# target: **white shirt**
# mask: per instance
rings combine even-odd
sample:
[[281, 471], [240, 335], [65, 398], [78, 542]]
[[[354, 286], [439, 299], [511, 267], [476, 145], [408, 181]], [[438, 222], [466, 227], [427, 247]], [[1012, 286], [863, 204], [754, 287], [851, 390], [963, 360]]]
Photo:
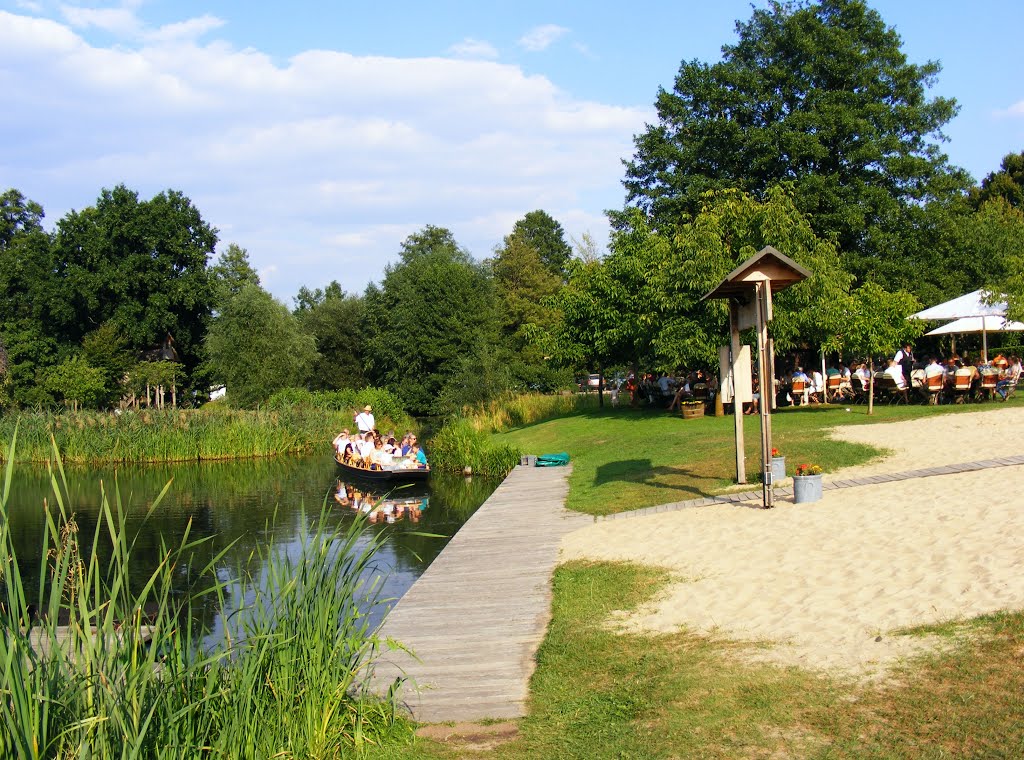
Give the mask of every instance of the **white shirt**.
[[375, 419], [372, 413], [364, 411], [356, 416], [355, 423], [360, 431], [361, 432], [372, 432], [375, 428]]
[[942, 366], [934, 361], [927, 365], [925, 369], [925, 373], [926, 377], [931, 377], [945, 374], [945, 371]]
[[894, 379], [898, 388], [902, 389], [906, 388], [906, 381], [904, 377], [901, 365], [895, 364], [888, 367], [885, 371], [885, 373]]

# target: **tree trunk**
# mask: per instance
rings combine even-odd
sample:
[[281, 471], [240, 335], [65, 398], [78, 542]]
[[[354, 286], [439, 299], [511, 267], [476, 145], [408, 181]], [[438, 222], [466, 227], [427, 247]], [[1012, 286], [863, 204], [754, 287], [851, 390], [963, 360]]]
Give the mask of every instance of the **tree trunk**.
[[869, 361], [869, 375], [868, 398], [868, 410], [867, 414], [870, 416], [873, 415], [874, 374], [873, 363], [873, 357]]
[[149, 408], [151, 407], [151, 391], [149, 382], [147, 379], [146, 386], [146, 407]]
[[598, 363], [598, 369], [599, 381], [598, 385], [599, 401], [599, 408], [604, 409], [604, 381], [603, 364]]
[[172, 403], [172, 408], [176, 410], [176, 381], [172, 381], [171, 389]]

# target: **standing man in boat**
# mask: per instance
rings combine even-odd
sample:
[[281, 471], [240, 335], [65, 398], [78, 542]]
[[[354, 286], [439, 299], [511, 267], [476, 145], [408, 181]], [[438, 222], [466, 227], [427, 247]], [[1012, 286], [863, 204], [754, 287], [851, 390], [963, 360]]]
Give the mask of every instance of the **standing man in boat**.
[[375, 428], [375, 419], [372, 413], [372, 408], [368, 403], [364, 408], [362, 412], [355, 416], [355, 423], [360, 433], [374, 432]]

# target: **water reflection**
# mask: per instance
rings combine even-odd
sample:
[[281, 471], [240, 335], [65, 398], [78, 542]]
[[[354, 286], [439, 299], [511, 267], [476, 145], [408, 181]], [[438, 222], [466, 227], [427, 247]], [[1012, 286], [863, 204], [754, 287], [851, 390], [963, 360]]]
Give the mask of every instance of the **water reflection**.
[[[190, 561], [180, 566], [175, 576], [175, 594], [192, 595], [197, 571], [213, 562], [221, 580], [235, 582], [261, 574], [248, 564], [272, 538], [278, 547], [299, 547], [323, 509], [330, 526], [353, 519], [352, 505], [338, 502], [338, 493], [359, 493], [360, 506], [371, 501], [380, 516], [364, 530], [386, 532], [386, 543], [378, 556], [375, 571], [383, 584], [384, 598], [398, 599], [440, 552], [448, 540], [489, 495], [497, 483], [480, 479], [468, 480], [433, 472], [429, 483], [385, 493], [338, 480], [335, 463], [329, 456], [254, 461], [78, 469], [68, 469], [64, 503], [77, 522], [84, 549], [89, 547], [97, 522], [102, 495], [121, 504], [129, 536], [135, 536], [130, 558], [133, 582], [145, 581], [155, 571], [166, 548], [179, 545], [185, 536], [201, 540], [190, 548]], [[7, 514], [27, 589], [37, 588], [40, 573], [42, 538], [45, 528], [44, 504], [54, 502], [49, 473], [43, 468], [19, 467], [14, 475]], [[195, 614], [204, 627], [216, 629], [221, 611], [211, 597], [197, 601]], [[150, 511], [159, 493], [170, 483], [166, 496]], [[380, 505], [391, 503], [391, 520]]]

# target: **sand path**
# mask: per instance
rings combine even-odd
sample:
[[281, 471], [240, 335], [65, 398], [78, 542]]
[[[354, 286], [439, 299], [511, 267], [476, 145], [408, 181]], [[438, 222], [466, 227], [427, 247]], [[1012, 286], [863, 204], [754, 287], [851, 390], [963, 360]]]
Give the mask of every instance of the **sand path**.
[[[599, 523], [579, 530], [562, 539], [562, 559], [621, 560], [663, 566], [675, 579], [656, 600], [618, 622], [628, 629], [663, 632], [684, 629], [728, 638], [773, 643], [770, 647], [751, 647], [750, 656], [783, 663], [856, 674], [884, 673], [887, 666], [934, 643], [917, 637], [892, 635], [893, 629], [1024, 607], [1024, 466], [1010, 467], [830, 491], [815, 505], [797, 505], [784, 501], [771, 511], [729, 505], [719, 505]], [[993, 408], [980, 412], [888, 424], [840, 428], [833, 436], [891, 450], [883, 460], [834, 474], [837, 479], [985, 459], [1024, 451], [1019, 432], [1024, 424], [1024, 409]]]

